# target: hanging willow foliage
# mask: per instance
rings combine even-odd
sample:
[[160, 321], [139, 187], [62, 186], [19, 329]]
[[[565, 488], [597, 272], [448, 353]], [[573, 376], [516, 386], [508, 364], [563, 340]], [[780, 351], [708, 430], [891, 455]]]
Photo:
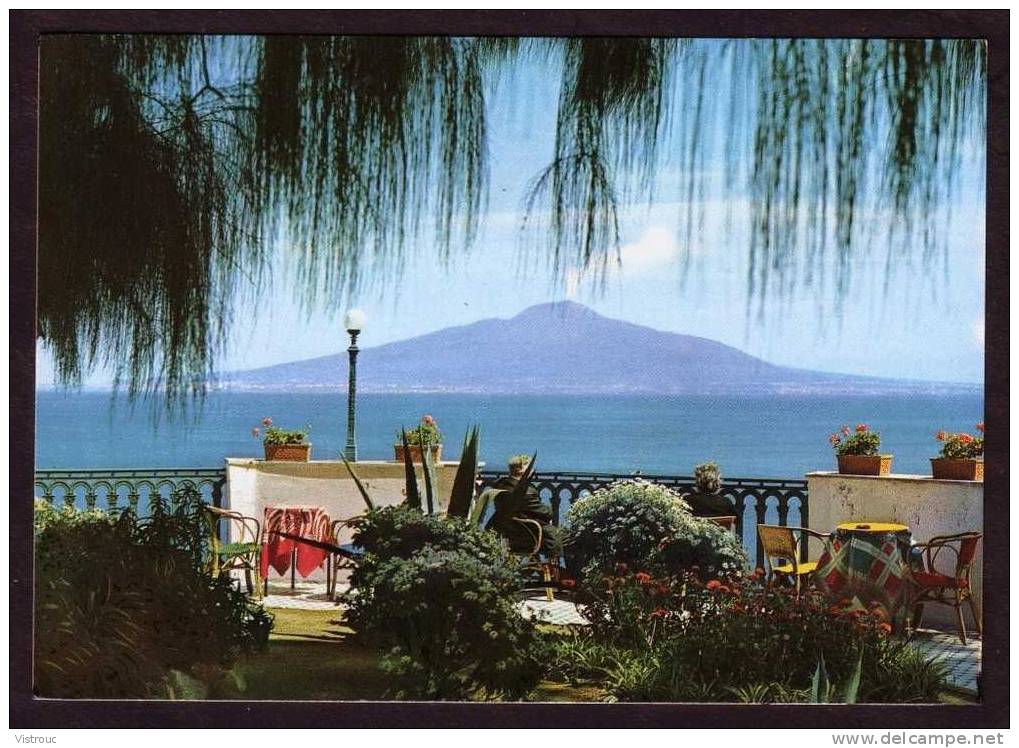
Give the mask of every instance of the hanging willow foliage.
[[170, 397], [201, 392], [225, 338], [238, 279], [255, 290], [274, 247], [297, 253], [300, 297], [308, 304], [338, 305], [367, 278], [392, 279], [399, 274], [411, 238], [430, 231], [442, 257], [471, 245], [486, 204], [486, 102], [497, 76], [526, 55], [561, 73], [554, 154], [525, 195], [526, 220], [558, 274], [579, 269], [601, 276], [619, 257], [621, 210], [650, 201], [656, 189], [678, 197], [680, 235], [689, 247], [710, 197], [748, 205], [748, 298], [756, 301], [831, 282], [842, 299], [849, 291], [853, 261], [874, 243], [873, 225], [885, 226], [890, 256], [918, 248], [926, 264], [945, 246], [943, 215], [957, 189], [956, 174], [966, 144], [982, 154], [986, 78], [983, 43], [970, 40], [837, 40], [501, 39], [293, 36], [44, 36], [41, 56], [39, 294], [39, 336], [54, 352], [61, 379], [72, 383], [95, 366], [112, 367], [132, 395], [162, 387]]

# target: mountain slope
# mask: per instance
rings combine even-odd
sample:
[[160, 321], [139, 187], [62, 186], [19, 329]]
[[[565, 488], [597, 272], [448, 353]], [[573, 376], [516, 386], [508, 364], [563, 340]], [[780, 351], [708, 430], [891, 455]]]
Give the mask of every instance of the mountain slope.
[[[569, 301], [532, 306], [511, 319], [488, 319], [360, 351], [358, 362], [358, 389], [363, 392], [408, 391], [449, 391], [495, 393], [641, 393], [648, 394], [785, 392], [790, 391], [881, 391], [905, 387], [911, 390], [929, 385], [811, 372], [773, 365], [726, 345], [700, 337], [671, 333], [601, 316], [584, 306]], [[234, 389], [271, 389], [346, 388], [347, 354], [343, 353], [224, 375], [219, 386]]]

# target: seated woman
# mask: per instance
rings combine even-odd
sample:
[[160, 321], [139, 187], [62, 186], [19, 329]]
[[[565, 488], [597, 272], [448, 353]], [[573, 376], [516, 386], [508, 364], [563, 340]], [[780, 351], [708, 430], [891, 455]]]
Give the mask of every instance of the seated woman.
[[710, 517], [731, 516], [736, 513], [732, 504], [720, 493], [722, 478], [718, 465], [712, 461], [695, 466], [695, 486], [694, 491], [683, 496], [684, 500], [689, 504], [692, 514], [699, 517]]

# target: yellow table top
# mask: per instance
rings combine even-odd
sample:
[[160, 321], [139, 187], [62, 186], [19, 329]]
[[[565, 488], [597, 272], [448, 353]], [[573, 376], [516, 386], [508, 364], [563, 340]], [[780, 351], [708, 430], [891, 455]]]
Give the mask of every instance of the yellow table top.
[[891, 533], [904, 532], [909, 530], [908, 526], [895, 523], [865, 522], [848, 522], [837, 525], [838, 531], [853, 532], [880, 533]]

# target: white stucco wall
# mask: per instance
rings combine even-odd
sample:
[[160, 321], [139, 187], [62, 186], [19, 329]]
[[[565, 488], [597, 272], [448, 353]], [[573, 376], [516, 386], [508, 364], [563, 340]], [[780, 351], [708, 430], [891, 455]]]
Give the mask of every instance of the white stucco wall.
[[[285, 462], [270, 462], [248, 458], [228, 458], [226, 462], [228, 508], [262, 521], [266, 506], [315, 506], [324, 508], [332, 520], [347, 519], [357, 516], [365, 510], [365, 503], [345, 465], [339, 461]], [[367, 461], [354, 463], [354, 469], [377, 506], [399, 504], [404, 498], [404, 464], [395, 462]], [[444, 462], [437, 466], [439, 508], [446, 509], [458, 462]], [[320, 581], [325, 579], [324, 569], [309, 575], [308, 580]], [[340, 544], [350, 542], [350, 536], [338, 537]], [[418, 467], [419, 484], [423, 493], [423, 478]], [[279, 579], [275, 572], [270, 569], [270, 581]]]
[[[809, 504], [809, 527], [820, 532], [828, 533], [841, 522], [894, 522], [904, 524], [910, 528], [914, 542], [924, 542], [936, 536], [969, 531], [983, 531], [983, 482], [936, 480], [929, 476], [907, 475], [893, 475], [881, 477], [843, 475], [829, 472], [807, 473]], [[924, 624], [932, 623], [952, 627], [956, 626], [954, 610], [944, 605], [929, 605], [925, 607]], [[980, 610], [983, 546], [981, 541], [972, 575], [974, 594]], [[968, 604], [965, 608], [967, 627], [972, 625]], [[945, 558], [954, 562], [954, 554], [944, 553]], [[951, 572], [955, 567], [943, 570]]]

